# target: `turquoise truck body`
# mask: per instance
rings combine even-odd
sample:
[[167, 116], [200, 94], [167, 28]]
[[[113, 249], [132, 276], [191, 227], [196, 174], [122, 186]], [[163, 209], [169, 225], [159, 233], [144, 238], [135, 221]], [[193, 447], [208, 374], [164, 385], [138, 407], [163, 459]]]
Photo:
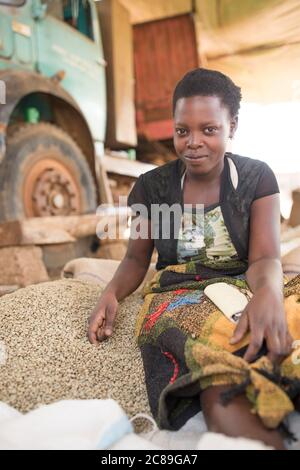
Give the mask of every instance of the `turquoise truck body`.
[[[93, 0], [0, 0], [0, 195], [0, 220], [34, 216], [79, 214], [93, 211], [101, 200], [100, 158], [104, 153], [104, 145], [107, 121], [106, 64], [103, 54], [100, 25], [96, 6]], [[18, 195], [12, 189], [16, 179], [22, 188]], [[47, 164], [40, 161], [47, 152]], [[43, 195], [50, 191], [51, 195], [47, 200]], [[25, 147], [28, 154], [23, 156]]]
[[89, 0], [79, 2], [80, 8], [84, 4], [88, 6], [89, 14], [87, 20], [82, 22], [81, 31], [70, 25], [65, 19], [68, 12], [68, 8], [63, 8], [63, 3], [70, 8], [71, 2], [56, 2], [56, 14], [52, 14], [49, 8], [53, 2], [43, 2], [39, 0], [27, 0], [20, 6], [0, 5], [0, 72], [11, 69], [37, 73], [43, 77], [48, 78], [52, 77], [60, 71], [63, 75], [60, 85], [76, 102], [86, 121], [95, 144], [101, 153], [105, 136], [107, 110], [106, 105], [105, 64], [98, 17], [94, 2]]

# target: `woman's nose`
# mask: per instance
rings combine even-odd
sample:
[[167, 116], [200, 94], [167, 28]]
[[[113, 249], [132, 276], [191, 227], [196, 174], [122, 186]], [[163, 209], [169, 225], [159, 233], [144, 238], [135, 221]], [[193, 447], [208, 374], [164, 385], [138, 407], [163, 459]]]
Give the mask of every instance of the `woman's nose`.
[[202, 140], [200, 136], [194, 135], [190, 135], [190, 138], [187, 143], [187, 147], [191, 149], [196, 149], [203, 146], [204, 145]]

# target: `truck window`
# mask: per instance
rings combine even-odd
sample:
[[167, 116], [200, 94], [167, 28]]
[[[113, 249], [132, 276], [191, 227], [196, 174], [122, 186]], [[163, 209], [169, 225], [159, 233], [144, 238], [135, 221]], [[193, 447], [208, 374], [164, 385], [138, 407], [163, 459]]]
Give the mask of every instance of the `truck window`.
[[0, 0], [0, 5], [4, 5], [8, 6], [19, 7], [24, 5], [26, 0]]
[[83, 34], [91, 39], [95, 39], [93, 37], [92, 23], [91, 8], [88, 0], [63, 0], [63, 17], [65, 22], [76, 29]]

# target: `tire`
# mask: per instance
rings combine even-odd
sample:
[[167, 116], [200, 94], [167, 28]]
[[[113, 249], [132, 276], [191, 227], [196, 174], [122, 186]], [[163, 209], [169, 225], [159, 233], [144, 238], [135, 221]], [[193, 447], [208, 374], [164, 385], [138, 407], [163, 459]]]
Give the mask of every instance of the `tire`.
[[75, 142], [65, 132], [51, 124], [45, 123], [25, 125], [8, 137], [6, 154], [4, 160], [0, 165], [0, 220], [13, 220], [31, 217], [38, 217], [60, 215], [76, 215], [95, 212], [97, 204], [96, 190], [92, 173], [84, 156]]

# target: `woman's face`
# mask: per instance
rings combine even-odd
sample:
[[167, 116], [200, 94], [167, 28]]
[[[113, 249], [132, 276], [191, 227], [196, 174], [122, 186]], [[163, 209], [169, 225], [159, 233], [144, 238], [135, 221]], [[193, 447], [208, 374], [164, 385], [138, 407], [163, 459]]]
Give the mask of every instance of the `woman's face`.
[[233, 137], [235, 131], [237, 126], [237, 118], [231, 118], [228, 108], [223, 106], [219, 97], [215, 96], [192, 96], [194, 97], [181, 98], [177, 101], [174, 116], [174, 146], [178, 156], [185, 164], [190, 173], [197, 174], [206, 174], [221, 164], [226, 151], [226, 147], [229, 137]]

